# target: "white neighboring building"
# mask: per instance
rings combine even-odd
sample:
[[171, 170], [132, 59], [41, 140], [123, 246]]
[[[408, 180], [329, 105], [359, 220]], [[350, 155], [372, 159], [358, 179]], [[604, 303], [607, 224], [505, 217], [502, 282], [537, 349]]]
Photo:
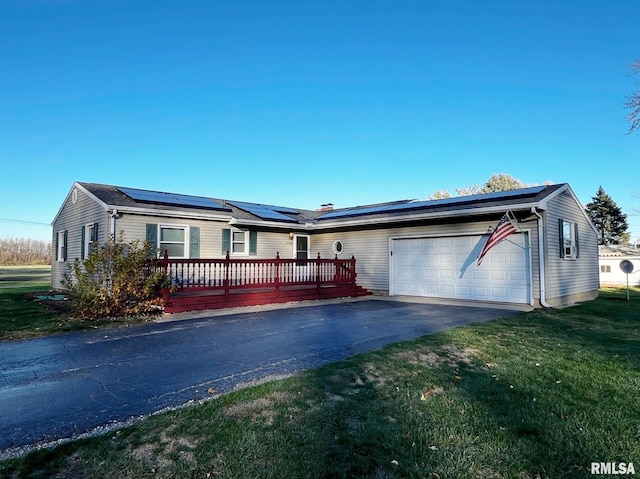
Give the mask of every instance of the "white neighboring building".
[[627, 275], [620, 269], [620, 264], [624, 259], [632, 262], [634, 266], [633, 273], [629, 275], [629, 284], [632, 285], [640, 286], [640, 248], [632, 246], [618, 245], [600, 245], [599, 250], [600, 282], [601, 286], [612, 285], [626, 285], [627, 281]]

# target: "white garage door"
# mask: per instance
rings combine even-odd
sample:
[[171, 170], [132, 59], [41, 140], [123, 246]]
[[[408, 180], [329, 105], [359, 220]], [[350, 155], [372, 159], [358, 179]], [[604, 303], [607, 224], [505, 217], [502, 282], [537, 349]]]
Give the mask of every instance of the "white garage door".
[[519, 303], [528, 303], [530, 294], [530, 282], [527, 235], [520, 233], [511, 235], [488, 252], [480, 266], [476, 265], [476, 257], [489, 236], [468, 236], [425, 238], [396, 239], [392, 240], [392, 294], [431, 297]]

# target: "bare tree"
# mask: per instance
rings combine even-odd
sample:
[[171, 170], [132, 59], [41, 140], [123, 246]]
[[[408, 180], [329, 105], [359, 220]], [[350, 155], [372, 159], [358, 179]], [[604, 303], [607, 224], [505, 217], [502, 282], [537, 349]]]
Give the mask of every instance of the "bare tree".
[[51, 261], [51, 242], [44, 241], [25, 238], [0, 238], [0, 265], [17, 265], [40, 264], [49, 264]]
[[[640, 90], [636, 90], [626, 97], [626, 100], [624, 104], [625, 108], [631, 109], [631, 112], [627, 115], [627, 120], [630, 124], [628, 134], [631, 134], [640, 128]], [[636, 75], [640, 73], [640, 60], [637, 60], [630, 65], [632, 75]], [[640, 80], [635, 83], [640, 85]]]
[[446, 190], [437, 190], [426, 199], [431, 200], [436, 200], [448, 198], [451, 198], [451, 194]]

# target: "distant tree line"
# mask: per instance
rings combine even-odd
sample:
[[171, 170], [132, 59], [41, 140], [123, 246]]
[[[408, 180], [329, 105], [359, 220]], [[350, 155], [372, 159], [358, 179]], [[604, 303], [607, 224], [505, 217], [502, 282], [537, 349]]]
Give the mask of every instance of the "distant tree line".
[[0, 238], [0, 265], [19, 265], [42, 264], [51, 264], [52, 245], [50, 241], [22, 238]]

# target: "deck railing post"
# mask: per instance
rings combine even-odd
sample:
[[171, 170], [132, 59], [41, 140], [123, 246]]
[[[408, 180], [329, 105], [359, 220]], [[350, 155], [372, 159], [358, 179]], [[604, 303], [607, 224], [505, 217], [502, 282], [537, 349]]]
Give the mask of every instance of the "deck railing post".
[[352, 289], [355, 290], [356, 286], [356, 276], [357, 278], [356, 269], [356, 260], [354, 256], [352, 255], [350, 262], [350, 266], [351, 266], [350, 270], [351, 274], [350, 280]]
[[224, 284], [224, 292], [225, 300], [228, 301], [230, 297], [230, 271], [229, 273], [230, 265], [230, 258], [229, 251], [227, 251], [226, 256], [224, 262], [225, 275]]
[[277, 252], [274, 264], [275, 264], [275, 279], [274, 277], [275, 285], [276, 297], [280, 296], [280, 261], [279, 252]]
[[321, 292], [320, 291], [321, 283], [321, 269], [320, 271], [321, 265], [321, 259], [320, 252], [318, 252], [316, 263], [316, 283], [317, 293]]
[[[165, 279], [169, 278], [168, 273], [168, 253], [165, 248], [162, 258], [159, 262]], [[165, 306], [169, 306], [169, 300], [170, 288], [165, 286], [162, 290], [163, 303]]]

